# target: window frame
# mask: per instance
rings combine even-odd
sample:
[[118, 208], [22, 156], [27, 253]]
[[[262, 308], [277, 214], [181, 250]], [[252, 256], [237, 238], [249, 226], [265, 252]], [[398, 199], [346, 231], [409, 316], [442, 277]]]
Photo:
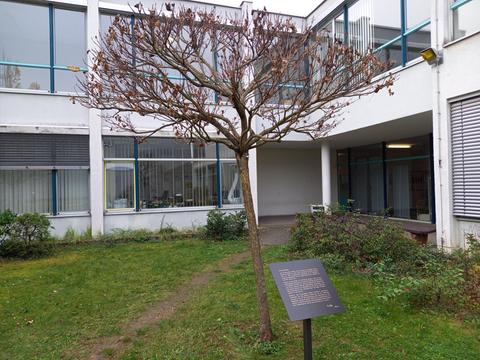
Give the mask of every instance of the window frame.
[[[104, 157], [104, 205], [106, 213], [127, 212], [147, 212], [178, 211], [190, 209], [198, 209], [205, 208], [209, 209], [216, 208], [232, 208], [243, 207], [243, 203], [233, 204], [228, 204], [223, 202], [222, 193], [222, 164], [227, 163], [236, 164], [236, 159], [227, 155], [222, 157], [221, 144], [217, 142], [215, 144], [215, 157], [207, 157], [203, 158], [199, 157], [176, 158], [172, 157], [150, 158], [139, 157], [139, 147], [141, 144], [134, 138], [133, 147], [133, 158], [118, 158]], [[140, 200], [140, 162], [174, 162], [176, 161], [183, 162], [187, 161], [194, 162], [200, 162], [215, 163], [215, 172], [216, 180], [215, 189], [217, 193], [217, 205], [194, 206], [159, 208], [147, 208], [141, 207]], [[134, 208], [108, 208], [107, 197], [106, 164], [109, 162], [132, 162], [134, 166]], [[107, 135], [103, 137], [102, 142], [109, 138], [116, 137], [124, 138], [126, 136], [111, 136]], [[176, 139], [171, 137], [154, 137], [157, 139]], [[188, 144], [191, 148], [191, 154], [195, 154], [193, 148], [194, 144]]]
[[[407, 37], [412, 34], [421, 30], [431, 24], [431, 19], [426, 19], [417, 24], [411, 26], [407, 24], [407, 0], [397, 0], [400, 7], [400, 22], [401, 26], [400, 31], [400, 35], [390, 40], [384, 44], [373, 50], [373, 53], [377, 53], [399, 42], [400, 42], [402, 58], [401, 64], [395, 67], [404, 67], [412, 61], [416, 61], [418, 59], [407, 60], [408, 46]], [[329, 22], [334, 22], [336, 18], [337, 18], [343, 14], [344, 18], [344, 37], [343, 41], [345, 44], [349, 44], [349, 15], [348, 17], [349, 8], [351, 7], [360, 0], [350, 1], [346, 0], [327, 16], [315, 25], [315, 28], [321, 29]], [[467, 2], [472, 0], [458, 0]]]
[[[67, 71], [75, 73], [80, 72], [85, 73], [89, 70], [85, 67], [77, 64], [63, 65], [56, 65], [55, 56], [55, 51], [56, 47], [55, 40], [55, 9], [75, 11], [79, 11], [83, 13], [85, 17], [85, 28], [83, 29], [86, 48], [87, 46], [87, 8], [83, 6], [71, 4], [53, 4], [55, 3], [43, 4], [33, 3], [26, 1], [15, 1], [18, 3], [26, 5], [31, 5], [44, 7], [48, 7], [49, 41], [49, 64], [27, 63], [16, 61], [6, 61], [0, 60], [0, 66], [15, 66], [21, 68], [28, 68], [49, 70], [49, 86], [47, 90], [17, 89], [24, 91], [31, 91], [41, 93], [62, 93], [69, 94], [75, 91], [56, 91], [55, 74], [56, 71]], [[11, 90], [10, 88], [2, 87], [1, 89]], [[5, 2], [14, 2], [11, 0], [5, 0]]]

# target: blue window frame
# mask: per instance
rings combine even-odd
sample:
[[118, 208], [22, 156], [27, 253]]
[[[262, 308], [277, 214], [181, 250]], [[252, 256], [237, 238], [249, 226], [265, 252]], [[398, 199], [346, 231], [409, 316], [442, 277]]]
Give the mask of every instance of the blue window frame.
[[152, 137], [145, 141], [140, 143], [131, 137], [107, 136], [104, 138], [105, 186], [105, 206], [107, 210], [120, 210], [141, 211], [145, 209], [208, 206], [215, 206], [221, 209], [225, 205], [237, 205], [243, 203], [242, 194], [239, 175], [233, 151], [222, 144], [214, 143], [209, 143], [202, 146], [182, 142], [177, 139], [158, 137]]
[[86, 44], [86, 26], [85, 11], [70, 9], [51, 4], [45, 5], [0, 0], [0, 33], [7, 35], [0, 43], [0, 87], [39, 90], [46, 90], [52, 93], [59, 91], [74, 91], [75, 78], [79, 73], [88, 71], [85, 66]]
[[[420, 51], [430, 46], [431, 42], [430, 27], [430, 7], [429, 2], [410, 0], [359, 0], [355, 2], [347, 2], [328, 18], [319, 24], [319, 29], [330, 28], [333, 21], [334, 32], [347, 44], [354, 47], [361, 52], [372, 49], [386, 60], [392, 61], [390, 67], [405, 66], [407, 62], [420, 56]], [[379, 12], [386, 7], [392, 9], [387, 12]]]

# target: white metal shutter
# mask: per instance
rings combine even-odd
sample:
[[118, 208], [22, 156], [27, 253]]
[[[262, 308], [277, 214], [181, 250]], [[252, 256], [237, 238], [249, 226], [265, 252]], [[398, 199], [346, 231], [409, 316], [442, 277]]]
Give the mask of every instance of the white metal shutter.
[[480, 96], [452, 103], [451, 106], [451, 123], [452, 157], [453, 197], [453, 212], [455, 216], [460, 216], [480, 218]]

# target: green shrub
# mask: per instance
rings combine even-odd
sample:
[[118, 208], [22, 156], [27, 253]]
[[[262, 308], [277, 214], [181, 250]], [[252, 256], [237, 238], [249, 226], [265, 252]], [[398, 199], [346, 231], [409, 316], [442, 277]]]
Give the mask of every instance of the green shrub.
[[9, 258], [29, 258], [45, 256], [51, 253], [54, 249], [54, 245], [50, 233], [50, 222], [46, 216], [36, 213], [27, 213], [20, 215], [16, 215], [8, 210], [0, 215], [1, 222], [0, 237], [0, 257]]
[[246, 222], [247, 224], [246, 216], [244, 211], [228, 214], [219, 210], [213, 210], [208, 213], [206, 226], [203, 230], [204, 237], [218, 241], [227, 240], [235, 240], [244, 236], [246, 231]]
[[417, 256], [419, 245], [409, 237], [395, 224], [382, 218], [374, 217], [361, 217], [356, 213], [337, 212], [330, 215], [322, 213], [316, 214], [302, 214], [297, 216], [296, 223], [292, 229], [291, 248], [294, 252], [303, 253], [307, 252], [312, 256], [339, 255], [347, 262], [357, 264], [362, 267], [366, 267], [370, 264], [382, 261], [399, 264], [403, 262], [411, 263], [411, 260]]
[[10, 236], [14, 222], [15, 222], [16, 214], [9, 210], [0, 213], [0, 243], [1, 243], [5, 240], [7, 240]]
[[411, 306], [419, 308], [427, 308], [458, 312], [466, 311], [480, 313], [480, 242], [473, 236], [467, 236], [468, 246], [466, 250], [457, 250], [451, 254], [430, 246], [423, 246], [412, 240], [405, 232], [392, 222], [378, 217], [362, 217], [357, 214], [338, 211], [330, 215], [321, 213], [313, 215], [305, 214], [297, 216], [296, 223], [292, 229], [291, 250], [301, 255], [320, 258], [329, 270], [340, 271], [353, 268], [373, 277], [381, 293], [380, 297], [385, 300], [404, 297]]

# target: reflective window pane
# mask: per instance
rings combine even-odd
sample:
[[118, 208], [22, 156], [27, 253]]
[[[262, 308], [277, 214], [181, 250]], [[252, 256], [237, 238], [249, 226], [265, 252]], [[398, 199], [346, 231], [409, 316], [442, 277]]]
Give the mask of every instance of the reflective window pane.
[[348, 150], [339, 150], [337, 153], [337, 176], [338, 198], [338, 202], [342, 205], [347, 206], [349, 197], [348, 172]]
[[0, 1], [0, 60], [47, 65], [50, 63], [49, 56], [49, 20], [48, 7], [7, 1]]
[[223, 144], [219, 144], [219, 155], [220, 159], [235, 159], [235, 155], [234, 151], [229, 148], [225, 145]]
[[384, 209], [383, 182], [383, 170], [382, 159], [383, 155], [382, 144], [375, 144], [373, 145], [365, 146], [351, 149], [351, 173], [352, 185], [351, 183], [352, 198], [354, 201], [354, 208], [359, 209], [362, 213], [373, 214], [381, 214]]
[[0, 87], [6, 88], [40, 90], [49, 90], [50, 86], [50, 78], [48, 69], [43, 69], [22, 67], [10, 65], [0, 65]]
[[406, 8], [407, 20], [406, 18], [407, 25], [407, 29], [409, 29], [428, 19], [430, 19], [431, 15], [431, 1], [406, 0]]
[[334, 35], [333, 35], [335, 39], [342, 41], [344, 40], [344, 14], [342, 13], [333, 20], [333, 29]]
[[58, 171], [58, 209], [60, 213], [70, 212], [89, 211], [89, 170], [83, 169], [63, 169]]
[[212, 159], [216, 159], [216, 144], [214, 143], [208, 143], [204, 144], [200, 144], [198, 145], [194, 144], [192, 145], [193, 149], [193, 157], [196, 158]]
[[232, 162], [222, 162], [221, 165], [222, 196], [222, 204], [243, 204], [243, 199], [240, 180], [238, 169], [236, 163]]
[[60, 9], [56, 8], [54, 12], [55, 36], [55, 65], [72, 65], [84, 67], [86, 63], [86, 32], [85, 13], [80, 11], [75, 11]]
[[100, 35], [103, 35], [107, 33], [109, 28], [113, 22], [115, 18], [115, 15], [109, 14], [100, 14], [100, 30], [99, 28]]
[[170, 158], [193, 158], [192, 148], [188, 142], [177, 139], [167, 138], [162, 138], [150, 137], [139, 144], [139, 158], [155, 158], [159, 159]]
[[480, 1], [476, 0], [473, 0], [461, 6], [453, 11], [453, 16], [454, 40], [468, 35], [480, 30], [480, 23], [479, 19], [480, 9]]
[[51, 170], [0, 170], [0, 212], [8, 209], [16, 213], [34, 212], [43, 213], [51, 213], [52, 198], [51, 193], [52, 189], [51, 174]]
[[156, 208], [179, 207], [202, 206], [209, 206], [216, 205], [216, 162], [182, 161], [140, 161], [139, 165], [140, 181], [140, 204], [142, 208]]
[[349, 8], [349, 33], [352, 36], [351, 45], [355, 46], [359, 51], [366, 48], [378, 48], [400, 35], [401, 30], [400, 17], [400, 0], [360, 0]]
[[105, 180], [106, 186], [106, 205], [107, 209], [123, 209], [134, 208], [134, 166], [133, 162], [106, 162]]
[[382, 61], [389, 64], [389, 68], [393, 68], [402, 64], [402, 57], [401, 42], [399, 41], [397, 42], [392, 44], [380, 50], [376, 53], [377, 57]]
[[80, 85], [79, 81], [84, 80], [86, 76], [84, 72], [75, 72], [64, 70], [55, 70], [55, 90], [58, 92], [80, 92]]
[[388, 205], [391, 210], [391, 215], [395, 217], [411, 219], [423, 221], [430, 221], [430, 207], [429, 200], [431, 191], [430, 166], [429, 158], [423, 159], [409, 159], [387, 162]]
[[109, 158], [114, 159], [116, 158], [125, 159], [129, 158], [134, 159], [134, 138], [130, 137], [120, 136], [107, 136], [103, 138], [104, 148], [104, 158]]
[[407, 36], [407, 61], [420, 57], [420, 52], [425, 49], [431, 47], [431, 37], [430, 26], [426, 26], [420, 30], [413, 33]]

